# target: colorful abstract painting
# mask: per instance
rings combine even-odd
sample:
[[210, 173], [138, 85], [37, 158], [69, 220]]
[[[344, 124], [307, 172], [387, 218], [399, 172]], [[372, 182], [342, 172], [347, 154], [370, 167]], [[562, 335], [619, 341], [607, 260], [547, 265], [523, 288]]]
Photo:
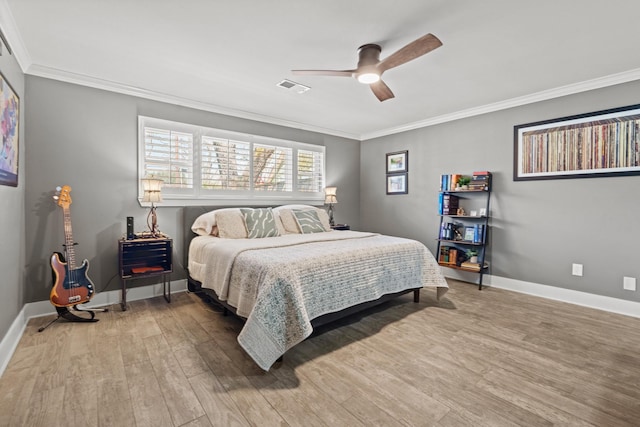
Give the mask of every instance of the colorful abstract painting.
[[19, 137], [18, 133], [19, 127], [19, 98], [13, 89], [0, 72], [0, 127], [2, 134], [2, 146], [0, 150], [0, 185], [17, 186], [18, 182], [18, 165]]

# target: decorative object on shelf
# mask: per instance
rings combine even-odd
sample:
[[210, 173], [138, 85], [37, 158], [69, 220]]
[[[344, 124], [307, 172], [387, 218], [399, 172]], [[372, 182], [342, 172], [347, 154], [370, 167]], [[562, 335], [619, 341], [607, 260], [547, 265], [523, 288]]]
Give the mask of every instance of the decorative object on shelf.
[[0, 92], [2, 96], [0, 99], [0, 128], [2, 132], [2, 138], [0, 150], [0, 185], [17, 187], [18, 183], [18, 168], [19, 138], [19, 122], [20, 100], [18, 96], [1, 72], [0, 75]]
[[151, 206], [150, 211], [147, 217], [147, 222], [151, 238], [152, 237], [157, 237], [161, 236], [157, 223], [156, 207], [155, 203], [162, 202], [161, 188], [164, 182], [162, 179], [159, 179], [152, 176], [152, 177], [141, 179], [144, 192], [142, 202], [150, 202]]
[[629, 106], [514, 126], [514, 168], [513, 181], [568, 178], [577, 178], [640, 174], [640, 158], [636, 155], [637, 130], [640, 125], [640, 105]]
[[475, 234], [474, 227], [466, 226], [464, 230], [465, 230], [465, 232], [463, 240], [471, 242], [473, 242]]
[[[455, 174], [441, 175], [439, 197], [440, 233], [437, 246], [438, 262], [441, 266], [478, 274], [478, 288], [482, 289], [483, 274], [489, 270], [489, 263], [485, 259], [487, 252], [489, 220], [488, 216], [491, 193], [491, 173], [487, 171], [479, 171], [473, 173], [468, 184], [468, 189], [456, 188], [457, 183], [466, 181], [461, 179], [464, 175]], [[465, 208], [470, 210], [471, 215], [465, 215]]]
[[459, 176], [457, 182], [456, 189], [467, 190], [469, 189], [469, 184], [471, 181], [471, 177], [462, 175], [464, 176]]
[[478, 250], [476, 249], [467, 249], [465, 253], [468, 258], [468, 262], [476, 264], [478, 261], [478, 256], [477, 258], [478, 252]]
[[325, 202], [328, 206], [329, 222], [331, 226], [335, 225], [334, 221], [333, 212], [333, 205], [338, 203], [337, 198], [337, 187], [325, 187]]
[[408, 172], [408, 152], [406, 149], [405, 151], [395, 152], [386, 154], [386, 172], [387, 174], [404, 172]]

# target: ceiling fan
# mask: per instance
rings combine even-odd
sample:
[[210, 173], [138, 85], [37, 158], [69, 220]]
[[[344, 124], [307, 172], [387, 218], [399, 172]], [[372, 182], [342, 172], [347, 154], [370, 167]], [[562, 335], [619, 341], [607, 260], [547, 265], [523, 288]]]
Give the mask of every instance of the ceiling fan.
[[369, 84], [371, 89], [375, 95], [381, 102], [394, 97], [393, 93], [390, 89], [381, 79], [382, 74], [389, 69], [396, 67], [419, 57], [441, 46], [442, 42], [435, 36], [429, 33], [408, 44], [382, 60], [378, 59], [381, 52], [381, 47], [376, 44], [365, 44], [358, 49], [359, 59], [356, 69], [350, 70], [292, 70], [293, 75], [308, 75], [331, 76], [356, 77], [358, 81], [365, 84]]

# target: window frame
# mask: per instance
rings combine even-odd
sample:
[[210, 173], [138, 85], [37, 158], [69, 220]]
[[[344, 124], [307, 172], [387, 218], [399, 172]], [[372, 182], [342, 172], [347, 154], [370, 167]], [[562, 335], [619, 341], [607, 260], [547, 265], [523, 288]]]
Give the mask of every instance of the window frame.
[[[243, 204], [258, 205], [274, 205], [294, 203], [320, 204], [324, 202], [324, 188], [326, 184], [326, 147], [322, 145], [317, 145], [233, 131], [139, 115], [138, 120], [138, 200], [141, 206], [151, 205], [141, 201], [144, 193], [140, 180], [145, 176], [145, 127], [180, 132], [193, 133], [192, 157], [193, 171], [193, 183], [191, 189], [162, 187], [162, 206], [222, 205], [239, 205]], [[250, 190], [214, 190], [201, 188], [202, 176], [201, 141], [202, 136], [245, 142], [250, 144]], [[254, 144], [267, 145], [291, 149], [292, 153], [291, 166], [292, 191], [274, 191], [254, 190], [253, 163], [253, 156]], [[322, 161], [321, 169], [320, 188], [318, 192], [298, 191], [298, 150], [315, 152], [320, 153]]]

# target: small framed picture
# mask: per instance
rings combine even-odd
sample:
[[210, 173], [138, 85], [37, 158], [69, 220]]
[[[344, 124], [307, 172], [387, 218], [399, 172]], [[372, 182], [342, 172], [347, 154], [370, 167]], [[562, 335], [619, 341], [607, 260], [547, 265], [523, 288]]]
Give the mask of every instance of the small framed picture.
[[386, 154], [386, 173], [388, 174], [393, 173], [408, 172], [408, 152], [406, 149], [405, 151], [395, 152]]
[[487, 211], [486, 208], [481, 208], [479, 212], [480, 217], [481, 216], [485, 216], [487, 215]]
[[470, 212], [470, 216], [474, 216], [472, 217], [478, 216], [478, 212], [475, 210], [471, 210]]
[[400, 174], [393, 174], [387, 175], [386, 194], [390, 195], [401, 194], [408, 194], [408, 173], [402, 173]]
[[474, 241], [475, 233], [474, 227], [465, 227], [464, 240], [467, 241]]

